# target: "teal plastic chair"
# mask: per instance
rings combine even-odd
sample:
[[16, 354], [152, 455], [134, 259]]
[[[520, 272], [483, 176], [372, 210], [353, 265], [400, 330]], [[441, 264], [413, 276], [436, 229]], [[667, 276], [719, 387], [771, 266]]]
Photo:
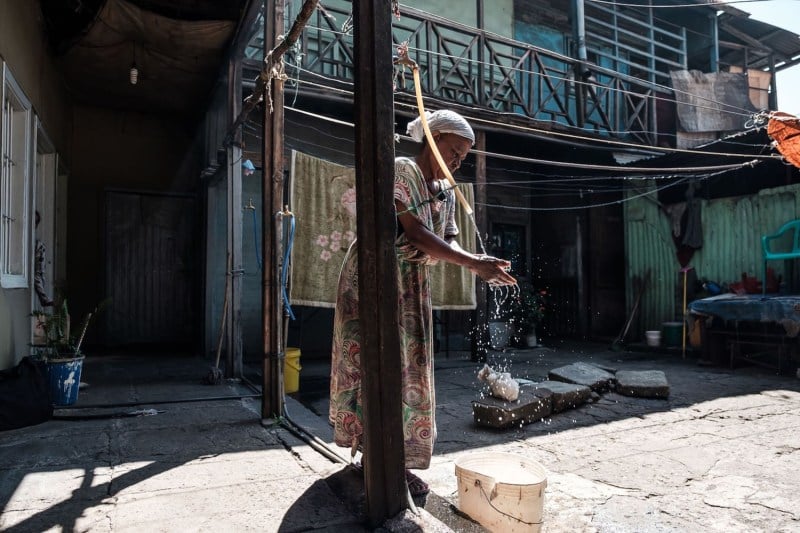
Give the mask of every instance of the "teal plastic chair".
[[[786, 223], [775, 233], [762, 236], [762, 248], [764, 263], [762, 285], [762, 296], [766, 295], [767, 267], [767, 262], [771, 260], [782, 260], [800, 258], [800, 218]], [[791, 245], [791, 250], [771, 251], [771, 244], [773, 241], [781, 238], [789, 232], [792, 232]]]

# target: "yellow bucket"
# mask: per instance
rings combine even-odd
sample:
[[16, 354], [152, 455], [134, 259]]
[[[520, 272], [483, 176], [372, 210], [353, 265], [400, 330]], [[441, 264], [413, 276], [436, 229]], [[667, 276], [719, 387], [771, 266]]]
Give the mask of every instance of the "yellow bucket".
[[301, 351], [299, 348], [287, 347], [285, 350], [284, 369], [284, 393], [293, 393], [299, 391], [299, 376], [301, 368], [299, 361], [301, 355]]

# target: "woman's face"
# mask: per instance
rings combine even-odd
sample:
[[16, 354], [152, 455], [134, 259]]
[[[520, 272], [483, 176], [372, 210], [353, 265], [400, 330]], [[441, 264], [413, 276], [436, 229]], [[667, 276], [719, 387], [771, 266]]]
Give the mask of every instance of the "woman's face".
[[[470, 150], [472, 144], [470, 140], [455, 134], [449, 133], [438, 134], [437, 132], [434, 137], [438, 149], [444, 161], [447, 165], [451, 173], [458, 169]], [[436, 179], [445, 179], [446, 177], [434, 157], [434, 175]]]

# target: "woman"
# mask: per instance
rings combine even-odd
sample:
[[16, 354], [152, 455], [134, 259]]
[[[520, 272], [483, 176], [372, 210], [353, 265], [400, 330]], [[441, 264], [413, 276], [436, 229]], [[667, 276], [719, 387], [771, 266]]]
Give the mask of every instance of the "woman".
[[[399, 273], [398, 277], [402, 383], [402, 401], [406, 468], [425, 469], [429, 467], [435, 437], [433, 363], [433, 337], [431, 297], [428, 267], [441, 260], [464, 266], [490, 284], [507, 285], [517, 283], [507, 271], [511, 264], [507, 261], [463, 251], [454, 240], [459, 231], [455, 223], [455, 195], [426, 141], [415, 159], [400, 157], [396, 159], [394, 194], [398, 223], [398, 235], [395, 241]], [[362, 431], [360, 389], [360, 343], [356, 246], [353, 242], [345, 258], [339, 281], [334, 326], [329, 420], [334, 425], [335, 444], [356, 450], [361, 445]], [[451, 172], [458, 169], [474, 143], [474, 133], [465, 119], [453, 111], [441, 110], [428, 115], [428, 123], [438, 149]], [[426, 484], [406, 470], [412, 496], [423, 495], [429, 491]], [[408, 125], [408, 134], [418, 142], [425, 140], [421, 121], [418, 117]]]

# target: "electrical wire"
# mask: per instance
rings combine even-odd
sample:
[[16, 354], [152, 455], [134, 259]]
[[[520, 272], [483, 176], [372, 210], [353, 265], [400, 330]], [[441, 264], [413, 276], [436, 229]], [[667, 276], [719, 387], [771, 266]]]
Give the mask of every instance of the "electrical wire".
[[628, 3], [619, 2], [612, 0], [588, 0], [589, 2], [599, 4], [611, 5], [619, 7], [629, 7], [658, 9], [667, 8], [686, 8], [707, 7], [718, 8], [722, 5], [752, 3], [761, 3], [772, 0], [725, 0], [724, 4], [714, 0], [707, 2], [702, 2], [686, 4], [666, 5], [667, 4], [655, 5], [648, 5]]
[[[577, 140], [641, 150], [643, 149], [661, 153], [684, 153], [697, 154], [697, 150], [679, 148], [657, 147], [644, 146], [640, 144], [611, 139], [592, 137], [571, 133], [561, 132], [514, 124], [504, 123], [487, 119], [470, 116], [466, 113], [462, 113], [469, 122], [479, 123], [491, 126], [549, 136], [553, 136], [571, 140]], [[779, 155], [751, 155], [735, 153], [709, 152], [703, 151], [703, 155], [714, 155], [730, 157], [746, 157], [758, 159], [780, 159]], [[302, 83], [332, 91], [342, 93], [352, 97], [354, 93], [343, 89], [319, 84], [305, 80], [300, 80]], [[413, 104], [402, 102], [395, 102], [395, 106], [414, 109]], [[288, 106], [286, 108], [313, 116], [324, 117]], [[354, 124], [341, 121], [337, 123], [350, 126]], [[331, 81], [338, 81], [333, 79], [327, 78]], [[311, 71], [305, 71], [317, 75]], [[337, 119], [329, 119], [333, 122]]]
[[[588, 195], [606, 195], [628, 190], [628, 185], [616, 186], [611, 185], [604, 187], [595, 183], [588, 188], [585, 183], [603, 181], [629, 182], [636, 179], [665, 180], [676, 179], [675, 175], [668, 172], [660, 175], [629, 174], [624, 176], [614, 175], [577, 175], [557, 175], [541, 173], [535, 173], [513, 169], [495, 167], [490, 165], [487, 170], [522, 173], [528, 176], [532, 175], [545, 177], [546, 179], [520, 181], [516, 180], [512, 182], [507, 181], [493, 182], [486, 184], [491, 187], [498, 186], [523, 189], [529, 193], [543, 190], [552, 192], [565, 191], [579, 193], [582, 198]], [[315, 128], [304, 123], [295, 123], [290, 119], [286, 119], [290, 122], [339, 139], [328, 131]], [[702, 179], [724, 173], [695, 174], [684, 176], [687, 178]], [[599, 204], [582, 204], [581, 208], [588, 208], [605, 205], [609, 205], [609, 201]], [[288, 137], [287, 144], [288, 148], [303, 149], [294, 145]], [[345, 155], [351, 155], [351, 151], [335, 150]], [[329, 147], [311, 143], [322, 150]], [[461, 181], [475, 183], [474, 179], [463, 179]], [[739, 166], [744, 167], [756, 162], [752, 161]], [[341, 124], [350, 125], [346, 122], [332, 119]], [[540, 193], [535, 196], [539, 198], [545, 196]], [[579, 209], [578, 205], [568, 209]], [[312, 113], [302, 111], [303, 113], [316, 115]], [[552, 189], [559, 185], [561, 189]], [[532, 193], [523, 196], [534, 196]], [[725, 172], [732, 170], [728, 168]]]
[[[498, 167], [490, 165], [487, 170], [497, 172], [501, 171], [524, 174], [528, 176], [537, 176], [541, 179], [533, 180], [493, 181], [485, 184], [492, 187], [499, 186], [523, 189], [527, 191], [546, 189], [547, 185], [558, 185], [571, 187], [573, 191], [578, 192], [582, 195], [591, 194], [604, 194], [628, 190], [625, 184], [637, 179], [662, 180], [675, 179], [674, 168], [668, 169], [674, 171], [659, 175], [640, 174], [610, 175], [559, 175], [526, 171], [504, 167]], [[301, 127], [308, 128], [336, 139], [342, 139], [328, 131], [315, 128], [304, 123], [297, 123], [288, 118], [287, 121]], [[604, 186], [596, 183], [602, 181], [612, 181], [624, 183], [620, 186], [608, 185], [604, 191], [593, 191]], [[294, 144], [291, 137], [287, 137], [287, 148], [301, 150], [306, 147]], [[724, 172], [755, 164], [755, 160], [732, 168], [724, 169]], [[702, 179], [713, 174], [699, 174], [695, 173], [685, 177]], [[475, 180], [469, 177], [461, 177], [462, 181], [474, 184]], [[314, 147], [331, 150], [328, 146], [310, 143]], [[344, 155], [352, 155], [352, 152], [341, 150], [333, 150]], [[249, 124], [244, 125], [254, 130], [255, 128]], [[465, 167], [475, 166], [466, 162]], [[336, 121], [346, 125], [350, 124], [343, 121]], [[614, 168], [614, 170], [627, 170], [624, 168]], [[504, 154], [495, 154], [502, 159]], [[488, 151], [489, 157], [494, 157]], [[589, 187], [585, 185], [591, 183]]]
[[[683, 172], [703, 172], [721, 170], [731, 170], [745, 165], [749, 165], [761, 158], [778, 159], [772, 156], [759, 156], [736, 154], [740, 157], [747, 157], [751, 160], [741, 164], [737, 164], [673, 168], [668, 169], [643, 167], [601, 165], [556, 161], [503, 154], [499, 154], [481, 150], [474, 149], [470, 151], [483, 155], [521, 162], [572, 168], [579, 168], [597, 170], [609, 170], [631, 172], [651, 173], [655, 174], [667, 172], [671, 174]], [[301, 113], [325, 120], [328, 118], [318, 114], [300, 110]], [[710, 152], [704, 152], [688, 151], [688, 153], [708, 155], [729, 155]], [[355, 124], [336, 121], [341, 124], [354, 127]], [[285, 106], [285, 110], [296, 111], [293, 107]]]

